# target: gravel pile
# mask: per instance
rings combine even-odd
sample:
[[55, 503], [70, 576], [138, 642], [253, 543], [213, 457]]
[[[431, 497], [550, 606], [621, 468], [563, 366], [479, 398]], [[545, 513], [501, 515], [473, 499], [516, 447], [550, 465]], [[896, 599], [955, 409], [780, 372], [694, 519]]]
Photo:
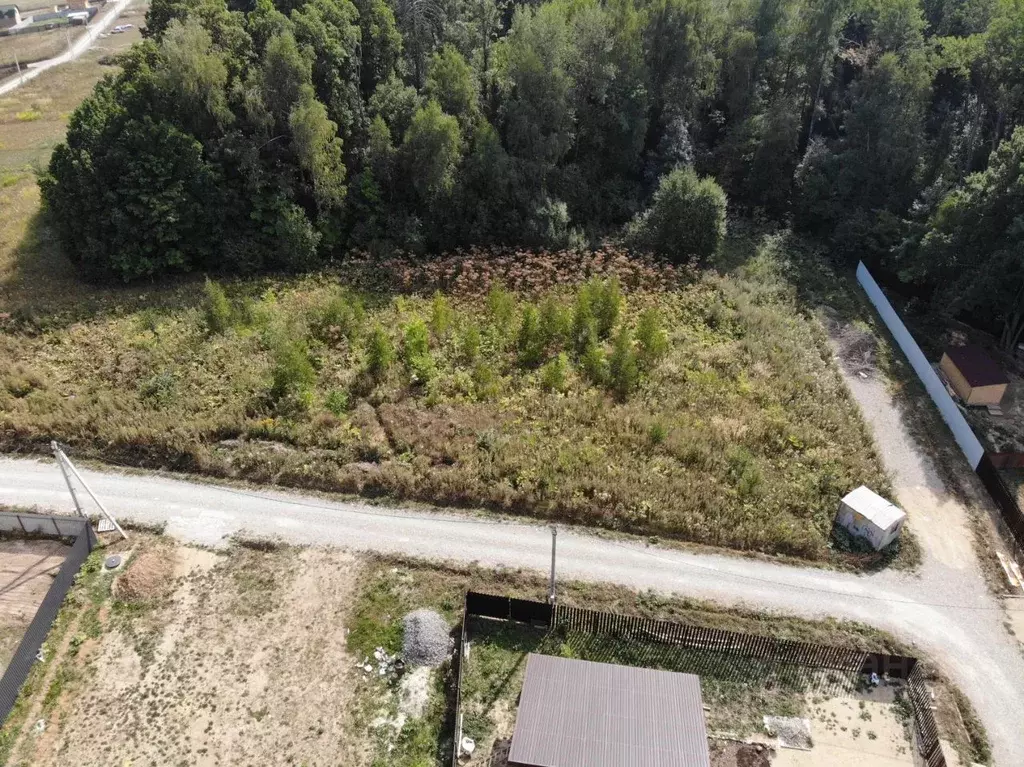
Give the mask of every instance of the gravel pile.
[[764, 716], [763, 720], [766, 731], [771, 735], [777, 738], [780, 746], [786, 748], [808, 750], [812, 747], [813, 743], [811, 736], [811, 726], [808, 719], [795, 717]]
[[451, 639], [449, 635], [449, 626], [439, 614], [431, 610], [421, 609], [407, 614], [403, 620], [404, 627], [403, 658], [407, 665], [437, 667], [446, 660], [451, 650]]

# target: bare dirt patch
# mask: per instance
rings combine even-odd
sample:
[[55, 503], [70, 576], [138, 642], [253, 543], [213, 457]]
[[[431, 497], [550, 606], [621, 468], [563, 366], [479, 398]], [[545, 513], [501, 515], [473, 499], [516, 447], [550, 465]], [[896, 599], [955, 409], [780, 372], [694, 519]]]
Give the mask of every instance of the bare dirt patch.
[[114, 580], [112, 590], [116, 599], [126, 602], [142, 602], [168, 596], [174, 587], [172, 577], [176, 567], [176, 552], [173, 546], [159, 545], [147, 548], [131, 561], [125, 571]]
[[771, 763], [772, 750], [762, 744], [750, 744], [739, 742], [709, 739], [709, 749], [712, 767], [770, 767]]
[[68, 547], [58, 541], [34, 541], [10, 540], [0, 542], [0, 675], [5, 670], [21, 639], [65, 558]]
[[[347, 765], [356, 746], [345, 734], [352, 660], [346, 652], [344, 619], [351, 600], [356, 567], [353, 556], [319, 550], [260, 552], [240, 550], [224, 555], [158, 543], [141, 550], [124, 575], [141, 568], [147, 579], [131, 585], [146, 590], [149, 598], [129, 603], [114, 601], [104, 633], [77, 661], [92, 668], [91, 677], [47, 724], [47, 738], [27, 737], [18, 756], [32, 765], [190, 764], [202, 767], [231, 764], [294, 765]], [[165, 597], [150, 588], [157, 571], [172, 584]]]
[[807, 715], [811, 722], [812, 747], [808, 750], [778, 748], [771, 764], [775, 767], [913, 767], [915, 763], [914, 753], [896, 703], [895, 688], [883, 687], [857, 696], [809, 699]]

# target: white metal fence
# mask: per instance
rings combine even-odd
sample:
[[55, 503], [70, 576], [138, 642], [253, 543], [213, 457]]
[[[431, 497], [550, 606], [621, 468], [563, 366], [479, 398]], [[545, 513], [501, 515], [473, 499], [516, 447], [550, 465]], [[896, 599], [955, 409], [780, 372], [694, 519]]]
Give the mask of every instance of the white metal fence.
[[922, 351], [862, 261], [857, 267], [857, 278], [884, 322], [909, 361], [934, 402], [972, 468], [976, 470], [985, 450]]

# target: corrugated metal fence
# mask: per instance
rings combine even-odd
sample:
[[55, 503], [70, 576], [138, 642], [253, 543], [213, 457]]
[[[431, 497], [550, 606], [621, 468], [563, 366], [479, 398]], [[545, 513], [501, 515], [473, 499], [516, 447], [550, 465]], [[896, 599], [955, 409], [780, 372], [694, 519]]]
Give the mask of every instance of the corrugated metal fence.
[[[886, 654], [870, 653], [855, 649], [801, 642], [633, 616], [622, 615], [563, 605], [552, 606], [546, 603], [467, 592], [465, 616], [483, 617], [514, 621], [546, 628], [612, 637], [619, 640], [658, 644], [793, 665], [863, 674], [878, 673], [905, 680], [914, 713], [918, 745], [928, 767], [946, 767], [939, 744], [938, 729], [931, 707], [931, 696], [916, 658]], [[457, 763], [461, 727], [457, 726], [453, 765]], [[460, 666], [457, 697], [461, 707], [461, 661], [463, 649], [459, 647]], [[465, 638], [465, 619], [463, 625], [463, 642]]]
[[54, 538], [75, 538], [58, 573], [34, 616], [0, 682], [0, 722], [5, 721], [13, 708], [20, 690], [33, 666], [38, 651], [43, 644], [66, 596], [82, 565], [96, 543], [95, 535], [87, 521], [82, 518], [0, 512], [0, 531]]
[[864, 264], [860, 263], [857, 269], [858, 280], [925, 387], [971, 466], [975, 470], [1000, 512], [1013, 544], [1015, 556], [1024, 563], [1024, 514], [1015, 493], [1008, 488], [995, 465], [918, 345]]
[[1007, 486], [998, 469], [991, 460], [987, 452], [978, 465], [976, 471], [980, 479], [995, 503], [1000, 510], [1003, 521], [1015, 544], [1015, 549], [1014, 553], [1017, 559], [1024, 562], [1024, 513], [1019, 504], [1017, 494]]

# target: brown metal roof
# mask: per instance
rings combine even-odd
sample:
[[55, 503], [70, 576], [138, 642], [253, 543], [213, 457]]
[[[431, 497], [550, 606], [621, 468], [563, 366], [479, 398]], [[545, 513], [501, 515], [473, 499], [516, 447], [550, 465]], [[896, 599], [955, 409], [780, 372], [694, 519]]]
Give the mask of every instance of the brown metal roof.
[[510, 767], [711, 767], [699, 677], [694, 675], [530, 654], [528, 660], [509, 758]]
[[966, 380], [971, 387], [975, 387], [1004, 384], [1009, 384], [1009, 379], [1005, 372], [979, 347], [974, 345], [948, 347], [945, 352]]

